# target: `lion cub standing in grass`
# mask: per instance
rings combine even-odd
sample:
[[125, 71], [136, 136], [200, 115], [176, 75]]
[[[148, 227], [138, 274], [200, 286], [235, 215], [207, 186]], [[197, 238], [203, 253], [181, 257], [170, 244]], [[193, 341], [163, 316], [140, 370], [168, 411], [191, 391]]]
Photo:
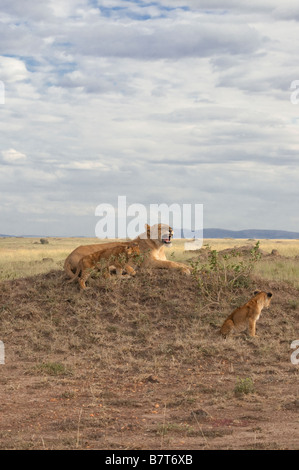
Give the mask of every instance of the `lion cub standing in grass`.
[[[105, 267], [109, 276], [109, 266], [113, 265], [116, 269], [117, 276], [121, 276], [124, 268], [127, 273], [134, 276], [136, 273], [130, 263], [133, 263], [133, 259], [140, 255], [140, 249], [137, 243], [124, 243], [114, 247], [105, 249], [83, 257], [79, 262], [73, 278], [68, 283], [73, 281], [78, 278], [79, 285], [82, 289], [86, 289], [86, 282], [94, 269], [100, 269]], [[102, 260], [105, 260], [104, 266], [100, 264]]]
[[248, 328], [250, 336], [256, 337], [256, 323], [260, 316], [262, 309], [269, 307], [272, 298], [272, 294], [270, 291], [269, 293], [258, 291], [254, 291], [254, 297], [251, 299], [244, 305], [234, 310], [227, 318], [224, 322], [221, 328], [220, 332], [224, 337], [230, 333], [234, 331], [242, 331]]

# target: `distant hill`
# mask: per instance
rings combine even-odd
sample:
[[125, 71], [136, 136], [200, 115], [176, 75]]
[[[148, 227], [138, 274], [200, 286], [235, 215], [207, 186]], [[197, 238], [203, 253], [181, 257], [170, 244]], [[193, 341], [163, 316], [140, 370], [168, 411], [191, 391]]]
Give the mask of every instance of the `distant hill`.
[[[299, 232], [294, 232], [279, 230], [267, 230], [251, 229], [236, 231], [214, 228], [208, 228], [203, 230], [203, 239], [216, 238], [224, 238], [247, 239], [299, 239]], [[182, 230], [175, 230], [175, 238], [198, 238], [201, 236], [200, 232], [195, 233], [188, 230], [180, 231]]]
[[[9, 238], [39, 238], [43, 236], [38, 235], [14, 235], [0, 234], [0, 238], [4, 238], [8, 237]], [[46, 236], [43, 238], [47, 238]]]
[[[203, 239], [219, 239], [223, 238], [244, 239], [299, 239], [299, 232], [295, 232], [280, 230], [269, 230], [251, 229], [236, 231], [229, 230], [218, 228], [208, 228], [203, 230]], [[189, 230], [174, 229], [174, 238], [199, 238], [202, 236], [201, 232], [193, 232]], [[38, 235], [19, 235], [21, 236], [0, 234], [0, 238], [6, 237], [21, 238], [38, 238], [42, 236]], [[68, 238], [86, 238], [83, 236], [74, 236]], [[43, 236], [46, 238], [52, 238], [50, 237]]]

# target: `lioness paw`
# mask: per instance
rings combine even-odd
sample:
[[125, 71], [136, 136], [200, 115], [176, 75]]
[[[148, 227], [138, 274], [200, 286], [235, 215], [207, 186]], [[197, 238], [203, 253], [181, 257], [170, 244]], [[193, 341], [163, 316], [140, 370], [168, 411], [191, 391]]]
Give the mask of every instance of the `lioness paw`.
[[185, 267], [183, 267], [182, 269], [181, 267], [181, 272], [186, 275], [191, 275], [191, 270], [189, 268]]

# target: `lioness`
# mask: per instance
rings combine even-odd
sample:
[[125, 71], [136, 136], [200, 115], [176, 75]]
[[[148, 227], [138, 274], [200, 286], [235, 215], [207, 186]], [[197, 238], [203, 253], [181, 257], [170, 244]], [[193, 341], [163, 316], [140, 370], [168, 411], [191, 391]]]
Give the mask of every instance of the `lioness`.
[[268, 292], [254, 291], [254, 297], [242, 306], [234, 310], [227, 318], [224, 322], [221, 328], [220, 332], [224, 337], [230, 333], [234, 331], [242, 331], [248, 328], [250, 336], [256, 336], [256, 323], [260, 316], [261, 312], [263, 308], [268, 308], [270, 304], [272, 297], [272, 293]]
[[[169, 226], [165, 224], [156, 224], [151, 227], [147, 224], [145, 225], [146, 231], [133, 240], [138, 244], [143, 260], [140, 266], [158, 268], [175, 269], [187, 274], [191, 273], [190, 268], [185, 264], [167, 260], [164, 250], [164, 246], [170, 246], [173, 235], [173, 229]], [[109, 242], [109, 243], [80, 246], [75, 249], [66, 259], [64, 265], [64, 269], [68, 276], [72, 277], [77, 268], [78, 263], [82, 257], [104, 249], [119, 246], [122, 242]]]
[[[112, 263], [116, 270], [118, 276], [122, 275], [123, 268], [131, 275], [137, 274], [131, 265], [133, 262], [133, 257], [140, 255], [140, 250], [137, 243], [124, 244], [124, 243], [114, 247], [105, 249], [83, 257], [79, 262], [77, 266], [76, 272], [69, 282], [73, 282], [77, 277], [80, 286], [82, 289], [86, 289], [86, 282], [93, 270], [102, 266], [96, 266], [103, 260], [105, 260], [105, 267], [109, 276], [109, 267]], [[125, 261], [124, 267], [120, 261]]]

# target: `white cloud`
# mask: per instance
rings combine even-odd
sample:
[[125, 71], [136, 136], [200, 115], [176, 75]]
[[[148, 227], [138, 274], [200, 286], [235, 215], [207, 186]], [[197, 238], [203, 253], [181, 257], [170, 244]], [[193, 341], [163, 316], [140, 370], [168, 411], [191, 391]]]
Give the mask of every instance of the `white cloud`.
[[4, 83], [8, 83], [21, 81], [29, 78], [29, 74], [25, 64], [22, 60], [12, 57], [0, 56], [0, 75], [1, 79]]
[[58, 167], [61, 168], [65, 169], [84, 170], [94, 170], [99, 169], [103, 171], [108, 170], [110, 170], [108, 166], [98, 161], [88, 161], [84, 160], [86, 161], [78, 162], [78, 161], [66, 164], [60, 164], [59, 162]]
[[24, 154], [12, 148], [11, 148], [7, 150], [4, 150], [0, 153], [2, 153], [3, 161], [9, 163], [23, 163], [27, 158], [28, 157]]

